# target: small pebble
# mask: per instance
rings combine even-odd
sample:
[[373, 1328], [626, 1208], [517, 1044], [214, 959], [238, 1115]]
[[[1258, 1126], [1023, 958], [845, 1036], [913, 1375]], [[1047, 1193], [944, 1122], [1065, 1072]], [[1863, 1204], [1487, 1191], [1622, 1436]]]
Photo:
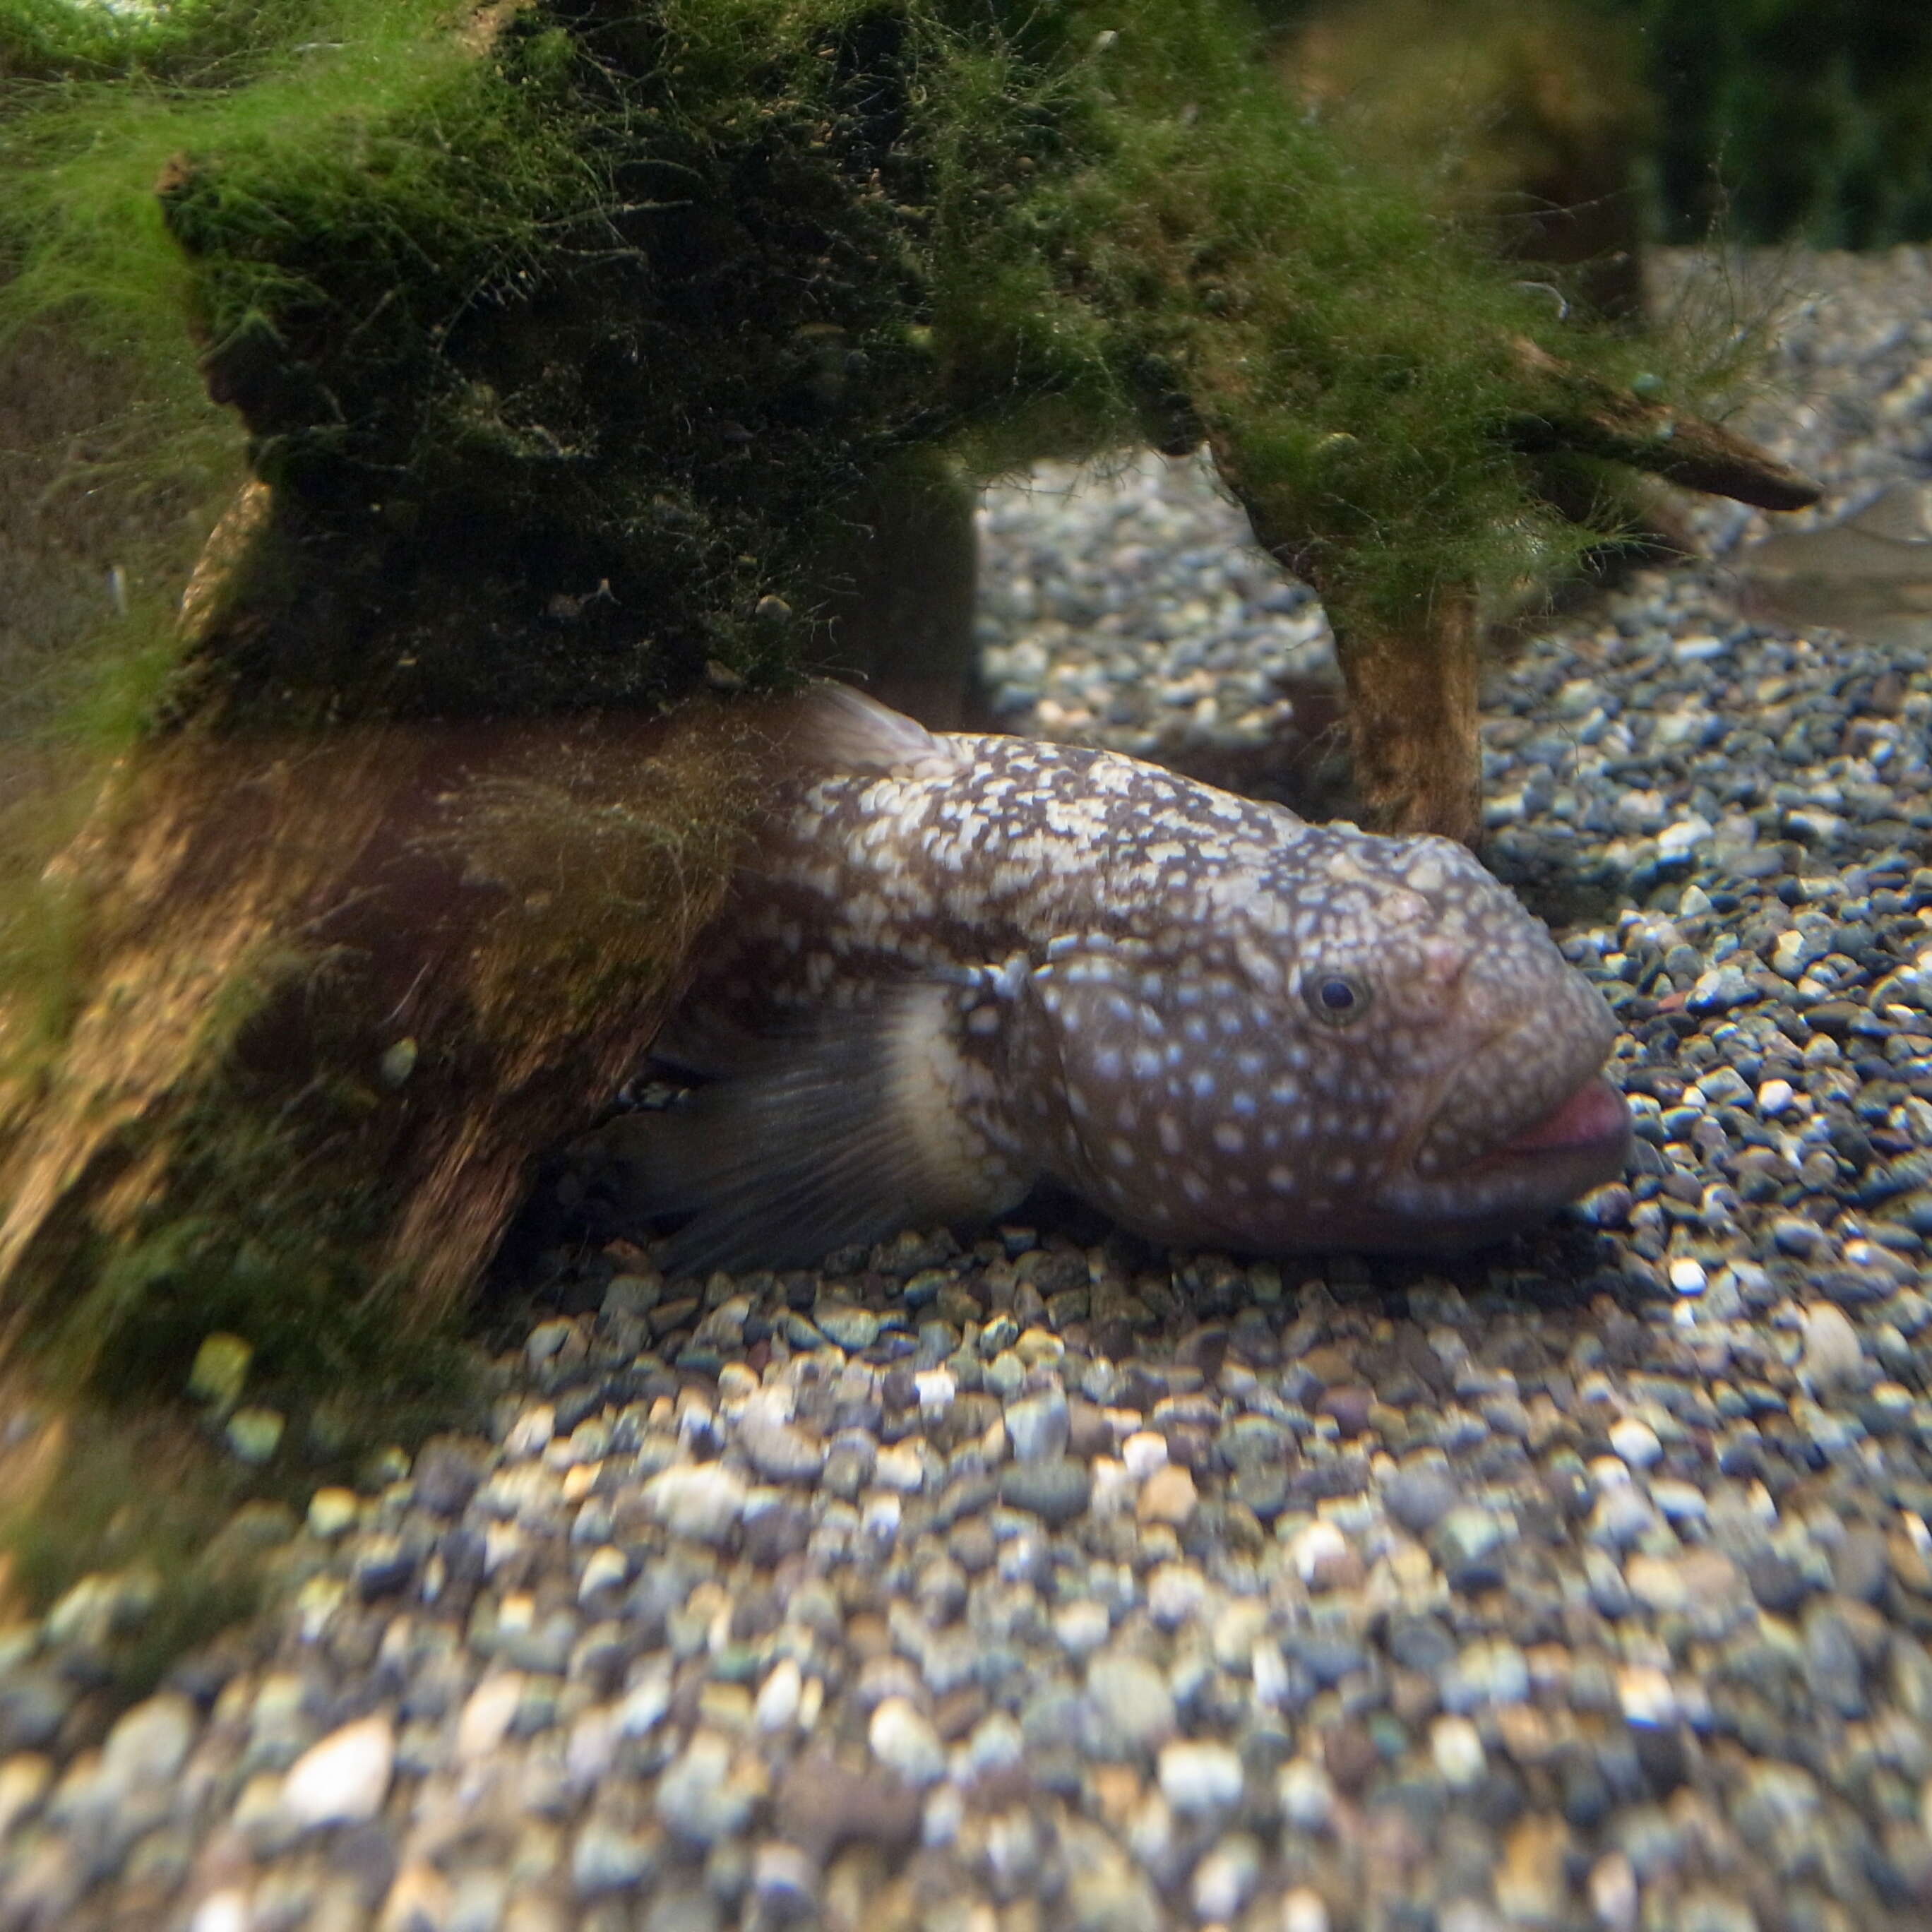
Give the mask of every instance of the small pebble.
[[352, 1490], [331, 1486], [315, 1491], [311, 1497], [307, 1515], [307, 1526], [312, 1534], [326, 1540], [338, 1537], [354, 1526], [360, 1514], [360, 1500]]
[[240, 1400], [252, 1364], [254, 1348], [244, 1338], [224, 1331], [206, 1335], [198, 1348], [190, 1370], [187, 1387], [190, 1395], [222, 1414], [232, 1410]]
[[1639, 1418], [1625, 1416], [1612, 1424], [1609, 1432], [1609, 1441], [1617, 1455], [1633, 1470], [1646, 1470], [1653, 1466], [1662, 1454], [1662, 1444], [1654, 1430]]
[[1708, 1283], [1704, 1264], [1691, 1257], [1679, 1257], [1672, 1261], [1668, 1273], [1671, 1287], [1678, 1294], [1688, 1296], [1702, 1295]]
[[1162, 1796], [1178, 1815], [1190, 1818], [1211, 1816], [1230, 1812], [1240, 1799], [1244, 1784], [1240, 1759], [1228, 1746], [1212, 1742], [1177, 1741], [1162, 1746], [1158, 1756], [1158, 1778]]
[[1474, 1724], [1465, 1717], [1447, 1716], [1438, 1718], [1430, 1729], [1430, 1753], [1439, 1774], [1451, 1787], [1466, 1788], [1475, 1782], [1484, 1768], [1486, 1754]]
[[1814, 1385], [1830, 1389], [1847, 1382], [1858, 1374], [1863, 1364], [1863, 1351], [1856, 1329], [1842, 1309], [1828, 1301], [1814, 1304], [1805, 1311], [1802, 1371]]
[[1198, 1497], [1192, 1474], [1184, 1466], [1168, 1463], [1155, 1470], [1142, 1485], [1136, 1511], [1141, 1522], [1168, 1524], [1178, 1528], [1186, 1524], [1193, 1515]]
[[921, 1787], [934, 1782], [945, 1772], [944, 1747], [931, 1724], [908, 1699], [896, 1696], [886, 1698], [874, 1710], [867, 1733], [873, 1755], [910, 1785]]
[[376, 1816], [388, 1792], [394, 1762], [395, 1733], [391, 1719], [380, 1714], [345, 1725], [311, 1747], [290, 1766], [282, 1787], [280, 1802], [292, 1820], [302, 1829], [358, 1823]]
[[1281, 1932], [1330, 1932], [1330, 1918], [1326, 1902], [1320, 1893], [1306, 1886], [1297, 1886], [1282, 1896], [1280, 1924]]
[[1130, 1750], [1154, 1749], [1172, 1739], [1178, 1724], [1175, 1702], [1165, 1676], [1156, 1666], [1140, 1657], [1126, 1655], [1096, 1657], [1088, 1669], [1086, 1692], [1103, 1721], [1107, 1735]]

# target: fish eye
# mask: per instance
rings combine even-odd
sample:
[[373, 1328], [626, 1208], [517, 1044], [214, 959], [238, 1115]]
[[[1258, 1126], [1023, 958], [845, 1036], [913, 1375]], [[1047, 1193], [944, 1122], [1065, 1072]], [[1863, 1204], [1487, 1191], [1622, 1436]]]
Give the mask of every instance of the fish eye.
[[1355, 974], [1331, 971], [1310, 976], [1304, 983], [1304, 996], [1314, 1016], [1328, 1026], [1344, 1027], [1358, 1020], [1368, 1010], [1372, 997], [1367, 982]]

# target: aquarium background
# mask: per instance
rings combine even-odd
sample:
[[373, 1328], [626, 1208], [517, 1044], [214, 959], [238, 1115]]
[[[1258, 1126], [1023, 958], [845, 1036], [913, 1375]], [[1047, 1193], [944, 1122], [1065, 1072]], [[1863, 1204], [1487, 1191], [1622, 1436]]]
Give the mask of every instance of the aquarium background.
[[1640, 32], [1645, 76], [1659, 100], [1653, 164], [1660, 238], [1693, 242], [1724, 212], [1735, 238], [1757, 242], [1798, 240], [1814, 247], [1874, 248], [1932, 236], [1932, 9], [1915, 0], [1595, 0], [1603, 12], [1632, 21]]
[[[1484, 0], [1433, 0], [1440, 18], [1526, 17], [1546, 10], [1594, 16], [1631, 35], [1637, 69], [1658, 107], [1642, 172], [1653, 238], [1681, 244], [1702, 239], [1717, 220], [1734, 242], [1870, 249], [1932, 238], [1932, 8], [1920, 0], [1550, 0], [1492, 7]], [[62, 0], [9, 0], [0, 10], [0, 83], [64, 74], [97, 76], [140, 64], [170, 80], [218, 82], [250, 47], [274, 45], [305, 10], [305, 0], [113, 0], [92, 8]], [[1274, 28], [1290, 32], [1331, 8], [1329, 0], [1256, 0]]]
[[[1652, 238], [1675, 244], [1699, 242], [1716, 232], [1732, 243], [1796, 242], [1814, 248], [1876, 248], [1932, 238], [1932, 10], [1919, 0], [1565, 0], [1574, 13], [1597, 16], [1631, 36], [1635, 67], [1656, 106], [1637, 183]], [[1444, 22], [1464, 14], [1477, 33], [1487, 16], [1520, 21], [1537, 8], [1487, 7], [1478, 0], [1452, 0], [1436, 10]], [[1281, 28], [1292, 32], [1325, 9], [1319, 0], [1264, 0]]]

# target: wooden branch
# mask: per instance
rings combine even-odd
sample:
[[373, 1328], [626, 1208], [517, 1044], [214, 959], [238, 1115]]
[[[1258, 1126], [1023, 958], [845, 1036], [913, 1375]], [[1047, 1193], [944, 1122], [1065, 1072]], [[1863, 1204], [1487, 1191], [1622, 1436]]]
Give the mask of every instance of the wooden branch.
[[1822, 496], [1822, 485], [1738, 435], [1702, 418], [1646, 400], [1562, 362], [1526, 338], [1515, 338], [1511, 346], [1522, 372], [1548, 394], [1548, 406], [1518, 419], [1513, 429], [1519, 446], [1527, 449], [1564, 449], [1614, 460], [1688, 488], [1770, 510], [1788, 512], [1810, 507]]
[[[0, 1355], [28, 1300], [86, 1286], [97, 1253], [125, 1251], [161, 1216], [232, 1216], [223, 1174], [206, 1180], [206, 1113], [217, 1108], [238, 1136], [262, 1120], [286, 1126], [290, 1218], [346, 1190], [368, 1191], [364, 1279], [411, 1282], [405, 1322], [428, 1328], [468, 1291], [526, 1186], [534, 1156], [584, 1127], [635, 1065], [681, 981], [688, 940], [721, 902], [771, 736], [754, 706], [694, 706], [670, 718], [614, 713], [488, 722], [409, 721], [270, 736], [188, 729], [142, 747], [112, 774], [94, 818], [54, 865], [90, 902], [92, 967], [56, 1062], [0, 1081]], [[409, 1067], [385, 1075], [383, 1054], [406, 1039]]]

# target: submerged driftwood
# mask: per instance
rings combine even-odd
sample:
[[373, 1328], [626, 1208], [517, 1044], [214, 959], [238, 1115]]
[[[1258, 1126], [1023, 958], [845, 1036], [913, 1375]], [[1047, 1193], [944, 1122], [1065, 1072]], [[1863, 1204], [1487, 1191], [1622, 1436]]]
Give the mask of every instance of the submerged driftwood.
[[[1476, 844], [1481, 821], [1478, 691], [1482, 643], [1477, 585], [1445, 583], [1398, 625], [1364, 619], [1336, 624], [1336, 651], [1347, 692], [1346, 723], [1355, 784], [1376, 826], [1395, 832], [1435, 832]], [[1555, 457], [1595, 457], [1694, 490], [1780, 512], [1808, 507], [1821, 494], [1814, 482], [1723, 426], [1621, 392], [1520, 338], [1510, 347], [1524, 379], [1524, 406], [1511, 430], [1520, 447]], [[1215, 446], [1218, 467], [1248, 509], [1258, 541], [1288, 569], [1323, 592], [1330, 567], [1301, 527], [1276, 521], [1264, 492], [1244, 489], [1240, 451], [1232, 443]]]
[[[385, 123], [318, 134], [313, 154], [190, 149], [169, 164], [161, 201], [200, 290], [210, 386], [247, 424], [256, 472], [274, 484], [316, 605], [230, 640], [230, 705], [502, 712], [662, 700], [712, 666], [754, 683], [840, 663], [862, 572], [836, 566], [887, 505], [917, 509], [1031, 454], [1146, 442], [1175, 453], [1205, 445], [1268, 548], [1322, 592], [1336, 630], [1367, 821], [1473, 840], [1480, 828], [1466, 606], [1600, 542], [1620, 514], [1602, 477], [1630, 470], [1780, 509], [1814, 500], [1808, 482], [1682, 402], [1637, 394], [1638, 350], [1556, 316], [1545, 296], [1481, 256], [1397, 181], [1381, 179], [1306, 127], [1267, 68], [1239, 7], [1010, 9], [906, 0], [856, 15], [826, 0], [745, 29], [700, 0], [637, 10], [592, 0], [487, 8], [461, 41], [469, 67], [428, 75]], [[931, 713], [959, 674], [919, 668]]]
[[[189, 1166], [244, 1158], [206, 1143], [259, 1117], [265, 1182], [296, 1186], [278, 1214], [325, 1204], [338, 1190], [388, 1198], [387, 1214], [363, 1204], [375, 1239], [365, 1258], [369, 1285], [406, 1278], [424, 1319], [450, 1305], [488, 1255], [523, 1184], [528, 1155], [579, 1121], [590, 1095], [611, 1093], [637, 1061], [674, 987], [690, 934], [716, 904], [752, 788], [745, 724], [715, 712], [671, 721], [595, 716], [503, 723], [392, 722], [289, 737], [183, 732], [114, 776], [87, 831], [59, 857], [51, 883], [88, 902], [86, 985], [53, 1064], [7, 1096], [10, 1145], [0, 1162], [0, 1273], [15, 1288], [59, 1275], [82, 1251], [139, 1242], [156, 1204], [174, 1198]], [[284, 1153], [310, 1168], [299, 1179], [272, 1172]]]
[[[532, 1154], [574, 1132], [634, 1066], [676, 988], [690, 935], [716, 907], [764, 754], [752, 708], [696, 705], [668, 719], [626, 715], [495, 722], [374, 722], [296, 736], [182, 730], [112, 773], [88, 825], [51, 868], [49, 893], [85, 909], [73, 1004], [53, 1051], [0, 1054], [17, 1070], [0, 1082], [0, 1272], [13, 1448], [0, 1472], [0, 1527], [30, 1533], [49, 1510], [80, 1519], [104, 1430], [171, 1442], [160, 1474], [172, 1501], [234, 1488], [218, 1468], [196, 1473], [186, 1438], [147, 1404], [183, 1390], [196, 1346], [214, 1330], [246, 1338], [256, 1394], [294, 1421], [271, 1487], [463, 1412], [456, 1320], [526, 1188]], [[43, 1588], [110, 1558], [119, 1508], [74, 1526], [34, 1581]], [[150, 1515], [138, 1461], [121, 1476], [137, 1521]], [[197, 1599], [215, 1588], [187, 1550]]]
[[1567, 336], [1396, 191], [1366, 182], [1304, 127], [1254, 53], [1237, 7], [810, 4], [749, 13], [694, 0], [493, 6], [454, 38], [398, 4], [368, 16], [397, 44], [340, 81], [303, 67], [273, 117], [226, 124], [203, 102], [160, 192], [191, 277], [209, 386], [244, 425], [254, 473], [185, 595], [180, 669], [148, 730], [127, 746], [25, 916], [71, 936], [0, 994], [0, 1317], [16, 1361], [85, 1382], [109, 1348], [152, 1358], [162, 1386], [208, 1328], [237, 1328], [268, 1370], [382, 1379], [446, 1321], [501, 1234], [538, 1153], [587, 1123], [638, 1057], [726, 883], [736, 836], [782, 750], [754, 705], [694, 697], [844, 670], [944, 723], [961, 674], [878, 614], [878, 558], [896, 544], [932, 544], [956, 620], [970, 575], [961, 491], [1029, 454], [1123, 445], [1208, 448], [1269, 550], [1321, 592], [1335, 622], [1360, 792], [1378, 824], [1474, 836], [1476, 608], [1484, 573], [1600, 533], [1566, 531], [1538, 494], [1539, 466], [1573, 458], [1618, 464], [1780, 508], [1810, 500], [1804, 481], [1687, 409], [1637, 398], [1600, 344]]

